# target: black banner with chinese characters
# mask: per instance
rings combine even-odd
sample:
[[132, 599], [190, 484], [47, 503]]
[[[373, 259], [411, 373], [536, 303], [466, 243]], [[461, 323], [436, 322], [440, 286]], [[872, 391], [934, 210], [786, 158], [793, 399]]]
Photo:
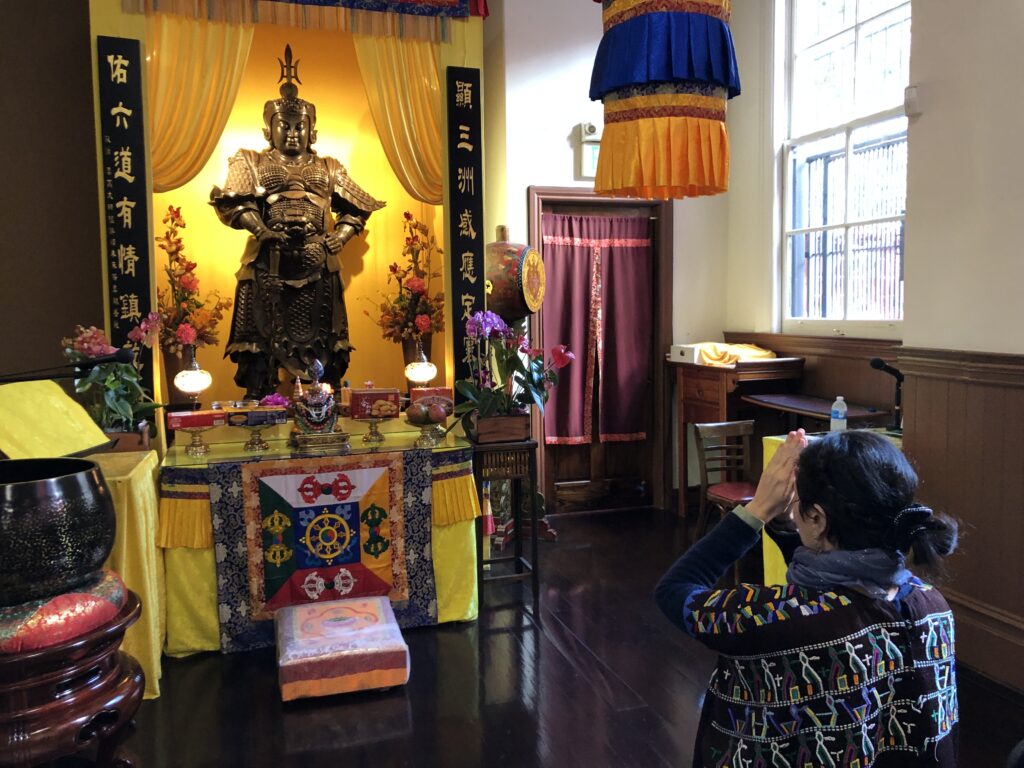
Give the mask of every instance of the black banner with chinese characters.
[[[106, 242], [106, 264], [110, 338], [114, 346], [121, 347], [129, 343], [128, 334], [152, 310], [150, 283], [150, 236], [146, 179], [142, 92], [142, 62], [140, 41], [133, 39], [98, 36], [97, 42]], [[144, 386], [151, 391], [153, 386], [152, 350], [141, 348], [139, 352]]]
[[447, 88], [449, 203], [448, 229], [451, 234], [448, 267], [451, 275], [452, 293], [449, 299], [451, 332], [454, 350], [454, 380], [467, 379], [470, 374], [469, 359], [474, 346], [465, 333], [465, 321], [475, 312], [485, 310], [482, 153], [480, 70], [475, 68], [447, 67]]

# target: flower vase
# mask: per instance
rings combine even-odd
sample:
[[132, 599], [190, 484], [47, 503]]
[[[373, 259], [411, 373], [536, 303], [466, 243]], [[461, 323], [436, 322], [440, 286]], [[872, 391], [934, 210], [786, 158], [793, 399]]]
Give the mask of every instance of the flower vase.
[[[404, 365], [419, 361], [419, 350], [417, 346], [417, 339], [413, 338], [403, 338], [401, 342], [403, 355]], [[429, 360], [430, 356], [432, 333], [423, 333], [420, 342], [422, 350]]]

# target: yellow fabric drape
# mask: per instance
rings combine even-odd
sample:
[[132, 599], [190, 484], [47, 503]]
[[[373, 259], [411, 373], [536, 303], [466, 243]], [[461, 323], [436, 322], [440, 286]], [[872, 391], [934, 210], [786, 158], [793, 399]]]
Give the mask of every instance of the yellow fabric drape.
[[121, 649], [136, 658], [145, 673], [145, 699], [153, 699], [160, 695], [161, 657], [166, 631], [164, 555], [155, 545], [157, 518], [157, 475], [159, 471], [159, 460], [156, 451], [95, 454], [88, 457], [99, 465], [114, 504], [116, 519], [115, 541], [106, 565], [120, 575], [126, 586], [138, 595], [142, 604], [142, 614], [139, 620], [127, 630]]
[[443, 198], [441, 95], [439, 76], [439, 46], [435, 43], [416, 39], [354, 35], [355, 49], [372, 116], [386, 155], [397, 177], [410, 195], [426, 204], [441, 205]]
[[147, 80], [146, 119], [150, 128], [151, 159], [154, 191], [165, 192], [186, 184], [204, 167], [217, 145], [232, 109], [250, 50], [253, 34], [252, 25], [216, 23], [156, 13], [147, 19]]

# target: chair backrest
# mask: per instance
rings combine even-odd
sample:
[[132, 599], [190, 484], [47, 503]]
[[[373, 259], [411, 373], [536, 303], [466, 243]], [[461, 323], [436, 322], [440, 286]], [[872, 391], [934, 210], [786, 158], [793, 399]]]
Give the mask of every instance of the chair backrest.
[[751, 477], [751, 460], [750, 441], [754, 431], [754, 422], [750, 420], [743, 421], [693, 424], [700, 476], [702, 504], [705, 500], [706, 490], [710, 483], [709, 476], [714, 473], [720, 476], [714, 482], [749, 481]]

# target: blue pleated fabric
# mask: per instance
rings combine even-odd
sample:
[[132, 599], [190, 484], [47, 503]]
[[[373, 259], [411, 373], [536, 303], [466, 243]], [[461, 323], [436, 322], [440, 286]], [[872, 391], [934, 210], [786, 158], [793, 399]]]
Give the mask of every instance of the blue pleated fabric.
[[595, 59], [590, 92], [591, 100], [599, 100], [608, 93], [629, 86], [678, 81], [701, 81], [727, 88], [729, 99], [740, 94], [740, 82], [731, 33], [727, 23], [706, 14], [682, 12], [656, 12], [638, 16], [616, 25], [604, 34]]

